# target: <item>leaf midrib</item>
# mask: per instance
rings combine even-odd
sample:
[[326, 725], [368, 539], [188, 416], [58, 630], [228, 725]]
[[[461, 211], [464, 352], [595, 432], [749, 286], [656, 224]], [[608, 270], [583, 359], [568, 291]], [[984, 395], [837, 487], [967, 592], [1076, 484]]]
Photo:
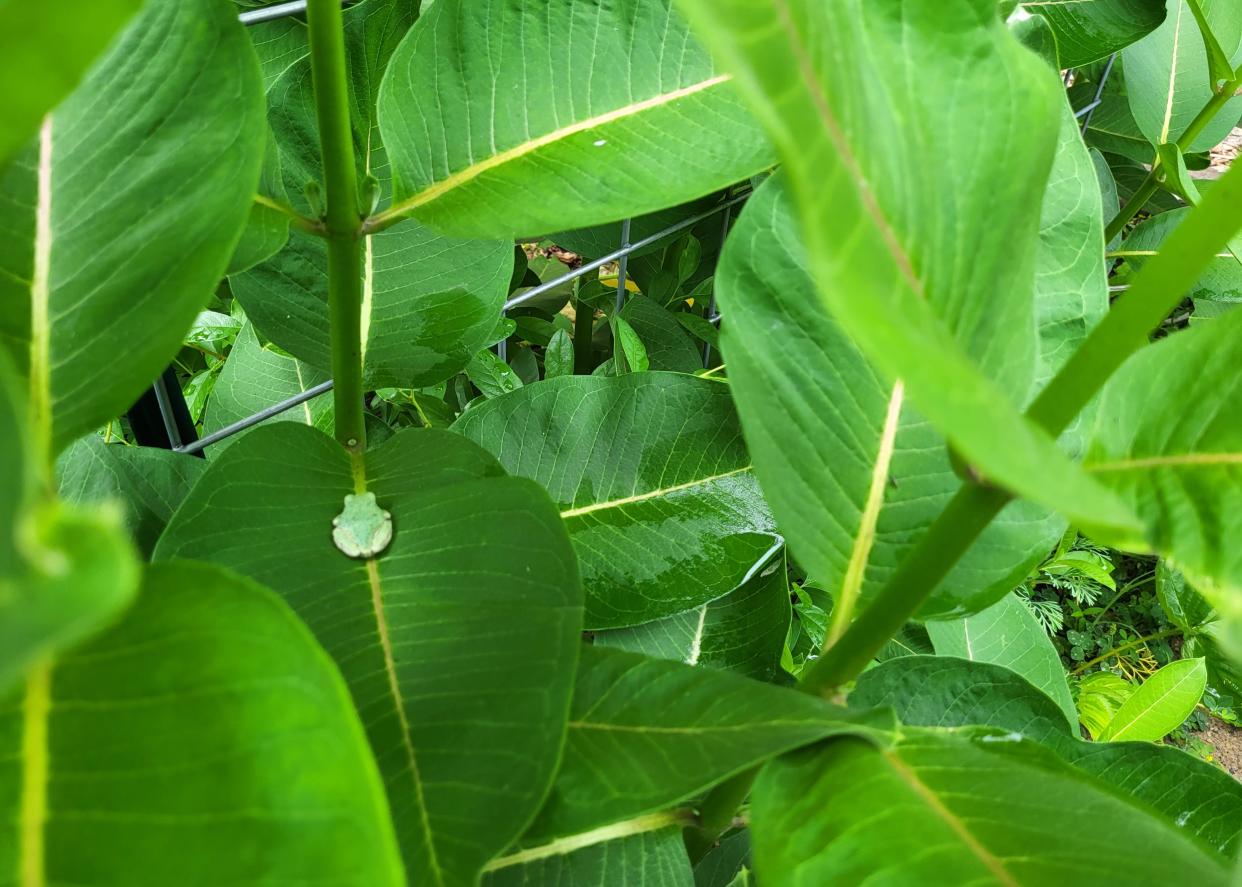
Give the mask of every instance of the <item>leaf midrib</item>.
[[563, 519], [581, 516], [603, 510], [617, 508], [671, 495], [680, 492], [753, 471], [753, 465], [749, 465], [718, 474], [693, 479], [682, 483], [634, 494], [628, 496], [564, 510], [560, 513]]

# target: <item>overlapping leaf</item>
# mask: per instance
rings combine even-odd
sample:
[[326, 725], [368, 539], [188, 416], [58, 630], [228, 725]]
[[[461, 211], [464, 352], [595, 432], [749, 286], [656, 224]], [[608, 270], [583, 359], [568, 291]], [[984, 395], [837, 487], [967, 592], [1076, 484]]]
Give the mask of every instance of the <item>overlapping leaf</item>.
[[1060, 707], [1070, 725], [1077, 722], [1077, 715], [1061, 663], [1056, 650], [1035, 616], [1016, 594], [1010, 594], [989, 608], [975, 615], [952, 621], [928, 622], [926, 626], [937, 654], [996, 664], [1009, 668], [1049, 696]]
[[[682, 0], [701, 30], [733, 70], [780, 150], [798, 211], [810, 269], [825, 306], [887, 381], [901, 380], [912, 403], [983, 475], [1033, 501], [1060, 510], [1081, 524], [1133, 535], [1136, 522], [1121, 503], [1070, 463], [1047, 436], [1017, 414], [1035, 375], [1036, 344], [1032, 295], [1038, 224], [1029, 208], [1040, 202], [1053, 160], [1060, 99], [1056, 77], [1006, 30], [993, 0], [815, 3], [808, 0]], [[927, 175], [931, 158], [954, 158], [954, 175]]]
[[1179, 659], [1157, 670], [1125, 702], [1099, 737], [1100, 741], [1158, 741], [1182, 724], [1202, 698], [1206, 684], [1207, 672], [1204, 659]]
[[739, 676], [613, 650], [586, 648], [582, 653], [571, 712], [565, 755], [548, 801], [524, 841], [560, 838], [670, 807], [774, 755], [833, 735], [852, 734], [882, 745], [891, 739], [892, 719], [886, 712], [849, 713], [810, 695], [753, 681]]
[[380, 93], [380, 124], [398, 180], [390, 215], [410, 214], [445, 232], [474, 237], [526, 236], [607, 222], [681, 203], [736, 182], [775, 162], [761, 130], [667, 0], [552, 0], [532, 6], [499, 0], [439, 0], [412, 30], [393, 58]]
[[148, 570], [138, 603], [110, 630], [34, 673], [24, 693], [0, 695], [0, 869], [21, 884], [122, 884], [146, 887], [196, 883], [324, 882], [359, 887], [395, 887], [406, 884], [376, 767], [338, 672], [295, 616], [267, 590], [205, 565], [167, 564]]
[[[365, 381], [371, 387], [416, 387], [438, 383], [462, 369], [477, 351], [490, 343], [511, 276], [513, 254], [511, 242], [445, 238], [414, 221], [364, 239], [362, 338]], [[232, 280], [233, 290], [260, 332], [288, 352], [325, 373], [330, 369], [330, 340], [327, 311], [327, 255], [323, 239], [295, 229], [283, 251]], [[417, 18], [417, 4], [392, 0], [368, 0], [345, 14], [345, 30], [352, 118], [359, 175], [374, 177], [383, 195], [390, 191], [388, 160], [375, 119], [375, 97], [383, 70], [398, 42]], [[284, 187], [298, 206], [304, 205], [303, 186], [320, 178], [320, 160], [310, 61], [303, 56], [286, 67], [269, 91], [270, 121], [280, 147]]]
[[[883, 749], [861, 740], [846, 737], [781, 757], [765, 766], [755, 786], [751, 809], [755, 863], [760, 879], [793, 887], [882, 879], [894, 883], [1044, 885], [1079, 883], [1161, 885], [1188, 880], [1211, 885], [1228, 885], [1231, 862], [1206, 849], [1143, 805], [1110, 790], [1066, 764], [1038, 744], [988, 735], [977, 737], [907, 728], [895, 748]], [[1066, 828], [1066, 810], [1092, 828]]]
[[[559, 756], [579, 643], [581, 596], [572, 551], [556, 511], [536, 483], [506, 477], [494, 459], [456, 435], [430, 430], [406, 431], [352, 461], [346, 451], [316, 429], [288, 422], [256, 429], [214, 461], [161, 538], [155, 557], [189, 557], [214, 561], [263, 582], [283, 595], [341, 667], [380, 766], [411, 883], [451, 885], [472, 883], [482, 865], [515, 839], [540, 806]], [[333, 518], [341, 512], [345, 495], [366, 488], [392, 516], [393, 540], [376, 559], [349, 558], [332, 543]]]
[[1161, 24], [1165, 17], [1165, 0], [1030, 0], [1021, 4], [1029, 13], [1044, 16], [1055, 32], [1060, 63], [1063, 68], [1081, 67], [1118, 51], [1145, 36]]
[[263, 148], [261, 82], [255, 57], [231, 7], [216, 0], [150, 0], [78, 89], [44, 121], [39, 138], [0, 178], [0, 296], [6, 307], [0, 319], [0, 341], [30, 380], [36, 417], [35, 432], [59, 449], [123, 411], [166, 365], [223, 273], [253, 200]]
[[586, 627], [617, 628], [640, 624], [689, 610], [731, 592], [766, 564], [781, 542], [758, 487], [726, 385], [679, 374], [650, 372], [614, 377], [564, 377], [541, 382], [468, 410], [452, 428], [493, 453], [510, 473], [543, 483], [560, 509], [577, 552], [587, 596]]

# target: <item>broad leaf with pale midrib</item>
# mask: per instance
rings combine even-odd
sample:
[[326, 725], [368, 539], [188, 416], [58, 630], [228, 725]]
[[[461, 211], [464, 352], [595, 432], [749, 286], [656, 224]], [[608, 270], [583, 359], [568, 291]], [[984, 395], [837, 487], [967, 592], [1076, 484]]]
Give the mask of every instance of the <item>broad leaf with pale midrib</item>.
[[[1046, 434], [1018, 415], [1035, 375], [1036, 341], [1032, 289], [1038, 221], [1029, 209], [1040, 201], [1053, 161], [1061, 97], [1059, 84], [1044, 62], [1020, 45], [1000, 20], [995, 0], [855, 0], [827, 4], [807, 0], [681, 0], [741, 86], [779, 148], [801, 220], [811, 273], [826, 307], [886, 380], [902, 380], [911, 401], [983, 475], [1026, 498], [1064, 513], [1083, 526], [1134, 536], [1137, 522], [1124, 505], [1073, 465]], [[928, 175], [928, 158], [954, 158], [953, 175]]]
[[[1230, 865], [1141, 805], [1121, 797], [1061, 761], [1040, 744], [987, 734], [980, 736], [905, 728], [895, 748], [883, 749], [859, 739], [841, 738], [781, 757], [765, 765], [755, 785], [751, 808], [755, 869], [763, 881], [797, 887], [868, 880], [939, 885], [974, 883], [1059, 886], [1068, 883], [1159, 885], [1174, 883], [1228, 884]], [[1066, 811], [1091, 828], [1066, 828]]]
[[865, 673], [849, 696], [849, 706], [863, 710], [890, 705], [904, 724], [929, 727], [952, 727], [982, 725], [1016, 733], [1050, 747], [1064, 760], [1120, 793], [1124, 798], [1149, 806], [1166, 820], [1227, 858], [1235, 857], [1242, 831], [1242, 787], [1223, 771], [1175, 748], [1135, 742], [1099, 743], [1081, 741], [1050, 698], [1009, 668], [944, 656], [916, 656], [884, 664]]
[[0, 870], [19, 874], [20, 884], [110, 884], [161, 887], [172, 884], [327, 883], [365, 887], [394, 887], [405, 882], [378, 774], [340, 675], [299, 620], [267, 590], [206, 565], [162, 564], [148, 570], [139, 600], [114, 627], [38, 672], [24, 693], [0, 699]]
[[731, 592], [750, 577], [780, 543], [754, 476], [726, 385], [681, 374], [649, 372], [615, 377], [563, 377], [540, 382], [468, 410], [452, 428], [494, 454], [510, 473], [543, 483], [560, 509], [577, 552], [587, 596], [587, 629], [633, 626], [685, 611]]
[[[379, 762], [412, 884], [470, 884], [483, 864], [510, 844], [536, 812], [551, 780], [563, 737], [581, 625], [581, 594], [572, 550], [555, 509], [534, 482], [506, 477], [494, 458], [457, 436], [441, 431], [407, 430], [353, 461], [341, 446], [311, 427], [282, 423], [254, 430], [215, 461], [175, 516], [156, 549], [156, 558], [187, 557], [211, 560], [270, 585], [290, 603], [341, 667]], [[350, 559], [332, 544], [332, 519], [342, 511], [344, 497], [364, 485], [392, 515], [393, 541], [375, 560]]]
[[183, 335], [218, 283], [247, 217], [259, 175], [263, 146], [262, 97], [258, 64], [232, 8], [216, 0], [150, 0], [79, 87], [46, 120], [38, 143], [23, 152], [0, 178], [0, 299], [6, 307], [0, 318], [0, 342], [32, 381], [39, 424], [49, 424], [52, 447], [58, 449], [124, 411], [177, 352]]
[[[409, 222], [364, 239], [362, 334], [365, 383], [370, 387], [419, 387], [440, 382], [461, 370], [478, 350], [488, 345], [507, 291], [514, 257], [511, 242], [463, 240], [444, 237], [416, 222]], [[286, 351], [325, 373], [330, 370], [330, 339], [327, 309], [327, 255], [323, 239], [294, 229], [284, 250], [230, 281], [234, 291], [258, 329]], [[351, 115], [359, 174], [375, 176], [384, 194], [390, 191], [388, 160], [375, 119], [375, 97], [383, 70], [400, 39], [417, 18], [417, 4], [392, 0], [368, 0], [344, 13]], [[304, 210], [303, 186], [322, 177], [310, 60], [303, 56], [284, 70], [269, 91], [270, 123], [280, 145], [285, 189]]]
[[853, 713], [796, 690], [768, 685], [732, 674], [590, 646], [581, 652], [564, 758], [547, 803], [524, 838], [526, 842], [559, 838], [668, 808], [772, 756], [833, 735], [854, 734], [882, 744], [891, 739], [892, 719], [886, 712]]
[[1177, 660], [1164, 666], [1149, 676], [1121, 706], [1098, 738], [1102, 741], [1158, 741], [1181, 725], [1202, 699], [1207, 677], [1205, 661], [1199, 658]]
[[532, 235], [617, 220], [680, 203], [732, 184], [772, 164], [775, 159], [761, 130], [667, 0], [553, 0], [533, 5], [500, 0], [439, 0], [409, 33], [390, 64], [380, 92], [379, 120], [398, 180], [391, 212], [409, 214], [441, 230], [463, 236], [508, 237]]

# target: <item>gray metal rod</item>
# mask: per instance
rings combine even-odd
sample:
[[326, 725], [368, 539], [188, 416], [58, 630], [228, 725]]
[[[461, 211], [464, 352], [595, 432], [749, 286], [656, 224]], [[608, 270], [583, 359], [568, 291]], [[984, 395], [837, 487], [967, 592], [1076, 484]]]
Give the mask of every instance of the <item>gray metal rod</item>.
[[158, 407], [168, 439], [174, 449], [178, 449], [183, 443], [162, 373], [153, 383], [152, 388], [155, 394]]
[[[304, 13], [307, 7], [307, 0], [292, 0], [292, 2], [285, 2], [251, 10], [239, 14], [239, 19], [243, 25], [251, 25], [274, 20]], [[350, 0], [342, 0], [343, 4]]]
[[1076, 118], [1082, 118], [1081, 133], [1086, 134], [1095, 111], [1102, 103], [1104, 91], [1114, 67], [1117, 56], [1116, 52], [1110, 56], [1101, 76], [1099, 83], [1092, 102], [1076, 115]]
[[559, 277], [530, 289], [508, 300], [502, 308], [507, 311], [548, 292], [564, 284], [584, 276], [608, 263], [619, 260], [662, 239], [692, 226], [716, 214], [739, 204], [750, 196], [749, 192], [737, 196], [705, 212], [677, 223], [638, 241], [592, 261]]
[[256, 425], [265, 420], [288, 410], [331, 390], [334, 383], [330, 380], [264, 409], [248, 417], [184, 446], [175, 447], [175, 451], [181, 453], [193, 453]]
[[[615, 313], [620, 313], [625, 303], [629, 253], [625, 252], [619, 259], [617, 284], [615, 302]], [[630, 247], [631, 219], [627, 218], [621, 224], [621, 247], [623, 251]]]

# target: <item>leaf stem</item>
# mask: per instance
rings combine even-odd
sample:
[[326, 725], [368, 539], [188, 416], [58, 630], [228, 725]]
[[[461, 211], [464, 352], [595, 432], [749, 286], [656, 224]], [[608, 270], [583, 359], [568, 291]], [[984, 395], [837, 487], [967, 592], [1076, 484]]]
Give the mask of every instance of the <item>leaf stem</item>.
[[578, 298], [579, 280], [574, 281], [574, 309], [575, 315], [573, 337], [574, 371], [575, 375], [590, 375], [593, 369], [593, 332], [594, 310]]
[[326, 230], [324, 223], [304, 216], [287, 203], [263, 194], [256, 194], [254, 200], [256, 204], [281, 213], [289, 218], [290, 224], [306, 232], [319, 236], [325, 236]]
[[[1160, 161], [1158, 157], [1154, 162], [1151, 170], [1127, 203], [1106, 227], [1104, 242], [1110, 243], [1141, 210], [1158, 190], [1160, 183]], [[1181, 152], [1188, 151], [1194, 142], [1207, 126], [1234, 96], [1242, 82], [1242, 76], [1235, 75], [1234, 79], [1225, 83], [1202, 108], [1176, 143]]]
[[1147, 643], [1151, 641], [1184, 634], [1184, 630], [1180, 628], [1171, 628], [1159, 631], [1115, 647], [1107, 652], [1076, 667], [1071, 672], [1072, 676], [1080, 674], [1092, 666], [1105, 661], [1121, 652]]
[[328, 293], [336, 436], [340, 444], [357, 453], [365, 448], [362, 371], [361, 317], [362, 297], [362, 222], [358, 207], [358, 190], [348, 98], [342, 10], [338, 0], [309, 0], [307, 14], [311, 65], [325, 184], [325, 232], [328, 256]]

